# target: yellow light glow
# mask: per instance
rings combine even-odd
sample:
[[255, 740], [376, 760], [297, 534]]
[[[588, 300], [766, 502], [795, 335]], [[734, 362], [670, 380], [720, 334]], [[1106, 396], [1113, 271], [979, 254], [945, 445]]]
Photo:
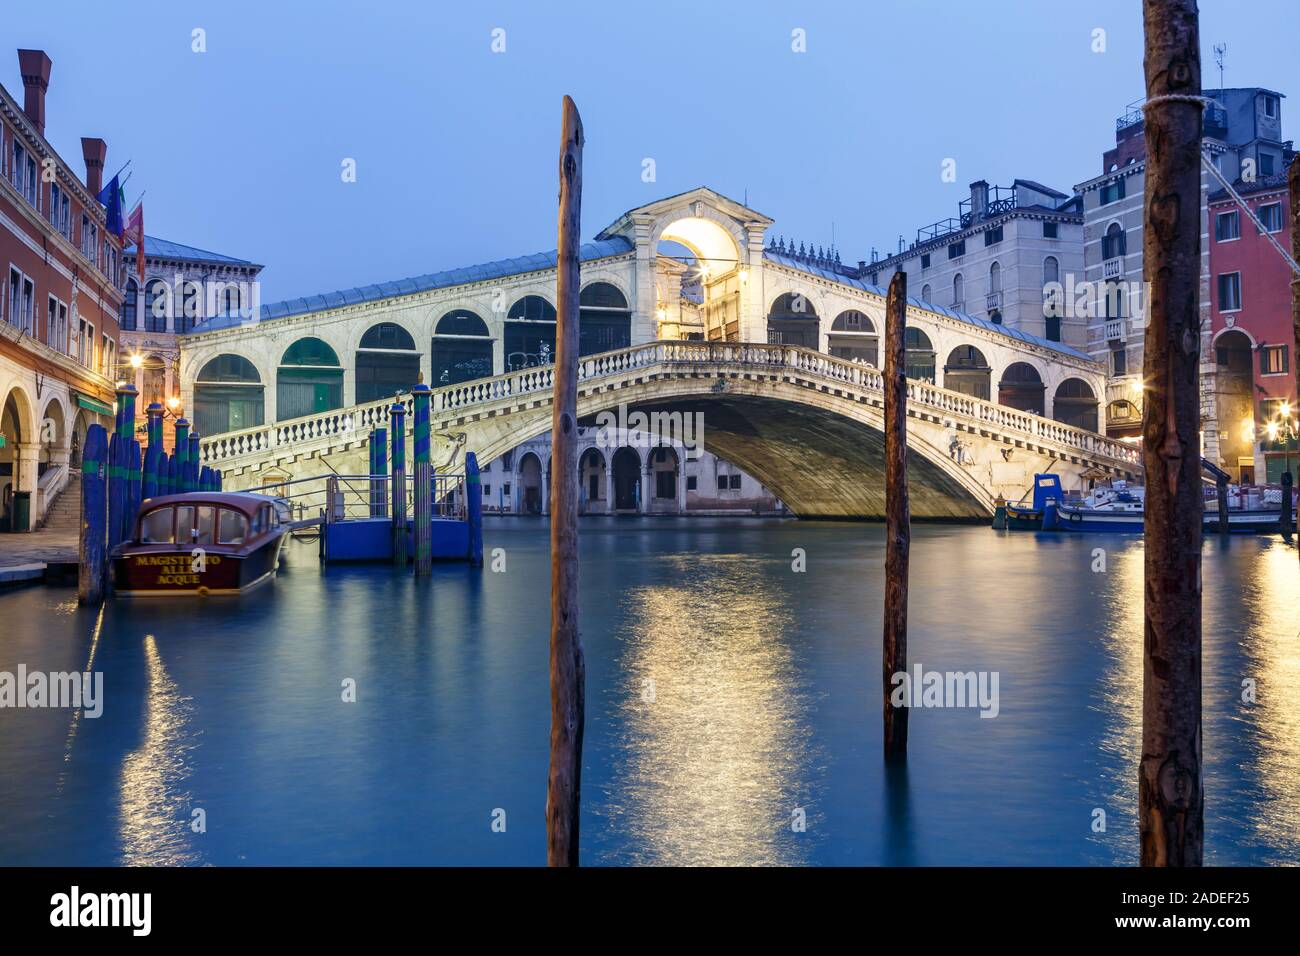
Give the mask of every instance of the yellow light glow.
[[739, 278], [742, 283], [747, 283], [749, 277], [749, 273], [747, 269], [741, 269], [739, 272]]
[[142, 367], [143, 363], [143, 357], [137, 353], [130, 355], [129, 362], [132, 368], [138, 369]]
[[1132, 380], [1130, 387], [1133, 394], [1139, 394], [1143, 392], [1144, 388], [1144, 384], [1141, 379]]
[[179, 407], [180, 403], [179, 397], [172, 396], [167, 399], [167, 404], [169, 408], [174, 410]]
[[1280, 407], [1280, 414], [1282, 418], [1289, 418], [1290, 416], [1291, 408], [1290, 403], [1284, 401]]
[[1271, 421], [1267, 423], [1266, 428], [1267, 433], [1270, 440], [1276, 439], [1278, 432], [1278, 423]]

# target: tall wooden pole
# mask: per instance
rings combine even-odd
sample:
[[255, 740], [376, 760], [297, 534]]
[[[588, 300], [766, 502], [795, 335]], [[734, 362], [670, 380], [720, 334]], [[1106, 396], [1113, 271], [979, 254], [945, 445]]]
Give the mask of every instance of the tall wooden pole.
[[1200, 483], [1199, 388], [1201, 249], [1200, 151], [1202, 131], [1201, 77], [1196, 0], [1144, 0], [1145, 66], [1148, 105], [1145, 114], [1146, 169], [1143, 256], [1152, 291], [1144, 347], [1145, 400], [1142, 453], [1145, 472], [1145, 603], [1142, 755], [1139, 776], [1140, 855], [1143, 866], [1200, 866], [1203, 852], [1203, 804], [1201, 670], [1201, 548], [1203, 504]]
[[907, 296], [906, 273], [896, 272], [888, 288], [885, 325], [884, 406], [886, 484], [885, 583], [882, 665], [884, 700], [884, 748], [887, 759], [902, 759], [906, 757], [910, 695], [903, 700], [903, 706], [895, 706], [892, 698], [896, 688], [895, 675], [907, 673], [907, 610], [910, 545], [910, 510], [907, 481], [905, 325]]
[[[1290, 404], [1294, 414], [1300, 417], [1300, 278], [1292, 270], [1291, 281], [1293, 332], [1293, 347], [1291, 352], [1294, 374], [1294, 393]], [[1289, 202], [1291, 221], [1291, 233], [1290, 254], [1294, 258], [1300, 254], [1300, 154], [1293, 159], [1288, 171]], [[1288, 451], [1287, 456], [1287, 470], [1290, 471]], [[1300, 556], [1300, 546], [1296, 553]]]
[[552, 710], [547, 805], [548, 864], [552, 866], [578, 866], [579, 860], [581, 758], [585, 716], [585, 664], [579, 626], [577, 509], [578, 495], [576, 398], [577, 394], [579, 337], [579, 264], [583, 131], [580, 116], [571, 98], [564, 96], [559, 174], [556, 346], [553, 389], [551, 513], [551, 619], [550, 678]]

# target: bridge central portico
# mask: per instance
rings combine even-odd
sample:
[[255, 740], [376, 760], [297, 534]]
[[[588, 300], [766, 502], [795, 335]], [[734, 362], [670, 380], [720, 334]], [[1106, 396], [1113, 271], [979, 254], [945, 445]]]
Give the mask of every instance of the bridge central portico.
[[[581, 248], [580, 344], [586, 385], [580, 410], [586, 416], [620, 402], [704, 413], [707, 447], [762, 480], [799, 514], [878, 515], [882, 491], [873, 469], [879, 447], [879, 363], [886, 293], [832, 253], [777, 242], [768, 234], [771, 218], [702, 187], [628, 211]], [[437, 391], [439, 425], [485, 462], [546, 430], [550, 367], [555, 343], [555, 254], [545, 253], [264, 306], [258, 316], [211, 318], [181, 340], [181, 403], [205, 441], [207, 461], [244, 486], [266, 467], [304, 477], [364, 440], [394, 396], [406, 394], [420, 377]], [[907, 303], [907, 372], [914, 395], [914, 428], [922, 476], [941, 490], [915, 514], [970, 515], [988, 510], [995, 494], [1021, 495], [1036, 466], [1077, 457], [1114, 471], [1130, 469], [1131, 451], [1094, 436], [1103, 368], [1072, 348], [914, 298]]]

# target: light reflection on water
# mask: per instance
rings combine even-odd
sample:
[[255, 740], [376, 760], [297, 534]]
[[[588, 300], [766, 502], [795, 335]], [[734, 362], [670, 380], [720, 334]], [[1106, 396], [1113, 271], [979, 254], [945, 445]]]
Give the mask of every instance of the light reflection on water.
[[201, 861], [189, 840], [190, 799], [183, 787], [189, 775], [187, 756], [193, 745], [188, 727], [190, 699], [183, 696], [165, 669], [153, 634], [143, 639], [147, 678], [143, 735], [139, 747], [125, 757], [121, 770], [119, 818], [123, 865], [182, 865]]
[[635, 863], [666, 865], [733, 865], [804, 863], [804, 844], [792, 838], [793, 812], [803, 806], [810, 787], [806, 691], [801, 687], [785, 636], [792, 623], [784, 595], [762, 576], [760, 563], [741, 555], [712, 555], [687, 562], [681, 555], [669, 559], [676, 582], [637, 588], [627, 594], [620, 710], [622, 727], [613, 751], [621, 771], [600, 812], [626, 831]]

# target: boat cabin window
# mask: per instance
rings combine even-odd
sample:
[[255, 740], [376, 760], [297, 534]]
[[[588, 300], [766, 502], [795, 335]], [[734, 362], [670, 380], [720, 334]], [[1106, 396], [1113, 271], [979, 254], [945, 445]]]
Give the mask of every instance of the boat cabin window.
[[141, 519], [140, 543], [151, 544], [169, 544], [174, 542], [173, 533], [173, 527], [174, 509], [170, 507], [156, 509], [148, 513]]
[[175, 509], [177, 513], [176, 534], [176, 544], [187, 546], [195, 539], [194, 517], [196, 509], [192, 506], [179, 506]]
[[249, 524], [247, 519], [243, 514], [227, 509], [222, 509], [219, 530], [219, 544], [240, 545], [244, 543], [249, 534]]
[[267, 528], [267, 508], [263, 505], [256, 513], [253, 519], [252, 526], [252, 535], [255, 537], [265, 532]]
[[193, 544], [200, 546], [209, 546], [213, 544], [216, 530], [216, 508], [212, 506], [201, 506], [197, 508], [198, 523]]

